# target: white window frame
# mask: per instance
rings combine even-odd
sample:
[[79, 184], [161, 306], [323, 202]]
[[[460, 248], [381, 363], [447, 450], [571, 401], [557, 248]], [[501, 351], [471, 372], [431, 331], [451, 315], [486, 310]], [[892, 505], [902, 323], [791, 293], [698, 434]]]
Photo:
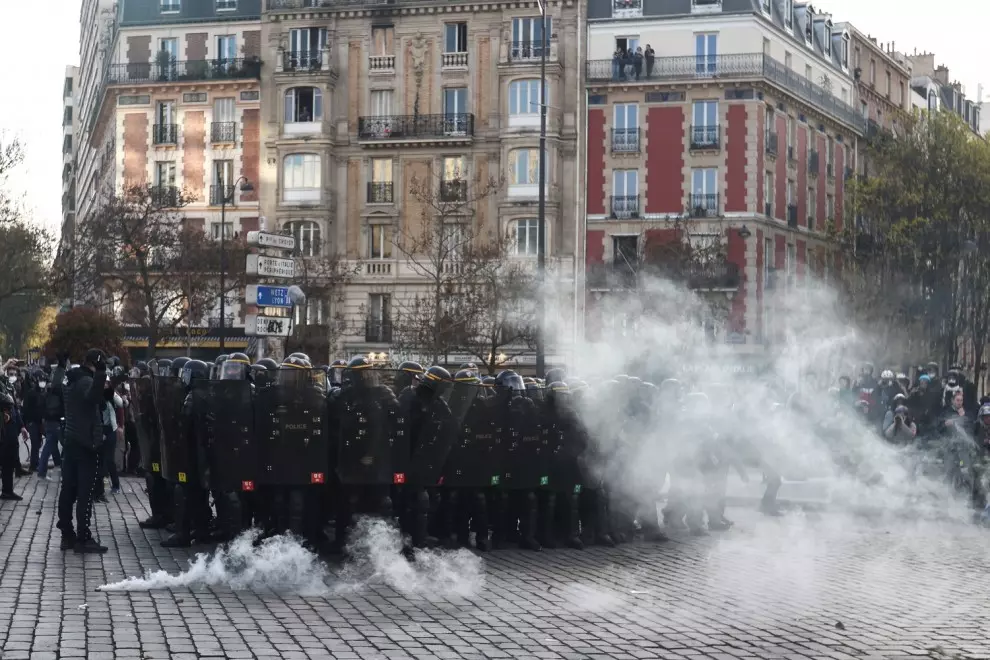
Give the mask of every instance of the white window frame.
[[698, 32], [694, 33], [695, 41], [695, 73], [697, 77], [704, 78], [708, 78], [717, 74], [718, 62], [718, 32]]
[[[538, 127], [540, 123], [541, 91], [539, 79], [519, 79], [509, 83], [508, 105], [509, 127]], [[547, 94], [547, 102], [549, 105], [549, 88]]]
[[306, 318], [305, 325], [322, 325], [324, 314], [324, 308], [327, 304], [325, 300], [321, 298], [310, 298], [302, 305], [298, 305], [294, 307], [293, 318], [294, 325], [303, 325], [302, 317], [305, 309], [305, 314]]
[[850, 47], [851, 42], [849, 33], [845, 32], [842, 35], [842, 52], [840, 55], [840, 63], [845, 71], [849, 71], [850, 59]]
[[[218, 241], [220, 240], [220, 234], [221, 222], [214, 222], [210, 224], [210, 234], [211, 240]], [[234, 234], [232, 222], [225, 222], [222, 224], [223, 228], [224, 240], [232, 240]]]
[[826, 21], [824, 25], [823, 44], [823, 50], [824, 54], [827, 58], [831, 56], [832, 42], [832, 37], [833, 25], [831, 21]]
[[[468, 35], [468, 30], [467, 23], [463, 21], [444, 22], [443, 53], [468, 53], [470, 37]], [[453, 48], [456, 50], [448, 50], [448, 43], [450, 42], [451, 28], [455, 29]], [[460, 33], [463, 26], [463, 35]], [[463, 38], [463, 43], [460, 43]]]
[[[283, 100], [283, 134], [291, 135], [317, 134], [321, 132], [323, 113], [323, 93], [318, 87], [300, 86], [286, 90]], [[297, 121], [297, 110], [299, 106], [298, 98], [300, 90], [311, 90], [313, 97], [312, 101], [313, 115], [308, 122]]]
[[[289, 229], [290, 233], [295, 238], [297, 256], [308, 257], [320, 256], [321, 251], [320, 243], [322, 239], [322, 231], [320, 225], [316, 221], [310, 220], [297, 220], [285, 224], [285, 228]], [[307, 249], [303, 248], [308, 245]]]
[[[176, 174], [177, 170], [175, 161], [157, 161], [155, 164], [155, 185], [159, 187], [176, 187]], [[163, 171], [168, 175], [164, 178], [168, 181], [163, 181], [162, 175]]]
[[[692, 136], [692, 142], [717, 144], [718, 140], [718, 135], [717, 130], [714, 136], [708, 134], [708, 129], [713, 128], [717, 129], [719, 127], [719, 115], [720, 109], [717, 99], [699, 99], [692, 102], [692, 122], [693, 130], [702, 129], [702, 139], [697, 141], [697, 136]], [[714, 113], [710, 113], [709, 110], [714, 105]]]
[[320, 202], [322, 195], [322, 160], [320, 154], [310, 153], [295, 153], [284, 156], [282, 163], [282, 170], [280, 180], [282, 187], [282, 201], [286, 203], [307, 203]]
[[219, 62], [229, 62], [237, 59], [237, 36], [234, 34], [228, 34], [226, 35], [217, 35], [215, 38], [216, 49], [217, 49], [215, 60]]
[[[508, 197], [539, 197], [539, 147], [522, 147], [509, 151], [509, 168], [510, 166], [508, 193]], [[549, 147], [546, 152], [546, 183], [548, 188], [551, 178], [550, 156]]]
[[[392, 224], [373, 224], [369, 225], [368, 244], [368, 259], [377, 260], [388, 260], [392, 259]], [[376, 255], [375, 244], [376, 237], [380, 245]]]
[[786, 28], [793, 29], [793, 0], [784, 0], [784, 20]]
[[[538, 60], [541, 56], [541, 50], [542, 46], [540, 32], [542, 28], [542, 20], [540, 16], [512, 17], [511, 31], [510, 56], [512, 60]], [[548, 46], [553, 33], [552, 24], [552, 17], [546, 16], [546, 30], [545, 40]]]
[[612, 148], [614, 152], [638, 153], [640, 148], [639, 141], [639, 118], [638, 103], [617, 103], [613, 106], [612, 143]]
[[181, 11], [181, 0], [160, 0], [159, 6], [160, 8], [160, 13], [165, 14], [173, 14]]
[[612, 188], [611, 193], [612, 197], [610, 211], [616, 218], [620, 219], [632, 217], [633, 213], [639, 211], [639, 169], [614, 169], [613, 173]]
[[761, 0], [761, 9], [764, 15], [768, 17], [772, 15], [772, 0]]
[[375, 293], [373, 294], [368, 294], [368, 319], [373, 322], [384, 323], [390, 321], [391, 301], [391, 294], [385, 293]]
[[526, 257], [537, 256], [539, 245], [539, 220], [535, 218], [525, 218], [514, 221], [513, 226], [514, 238], [512, 248], [512, 254], [516, 256]]

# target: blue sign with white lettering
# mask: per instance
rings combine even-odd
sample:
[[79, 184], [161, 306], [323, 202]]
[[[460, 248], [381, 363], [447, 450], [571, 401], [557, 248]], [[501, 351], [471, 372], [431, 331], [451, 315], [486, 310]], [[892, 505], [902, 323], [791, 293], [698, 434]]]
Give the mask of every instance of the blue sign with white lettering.
[[265, 286], [259, 285], [257, 288], [257, 305], [264, 307], [292, 307], [287, 287], [281, 287]]

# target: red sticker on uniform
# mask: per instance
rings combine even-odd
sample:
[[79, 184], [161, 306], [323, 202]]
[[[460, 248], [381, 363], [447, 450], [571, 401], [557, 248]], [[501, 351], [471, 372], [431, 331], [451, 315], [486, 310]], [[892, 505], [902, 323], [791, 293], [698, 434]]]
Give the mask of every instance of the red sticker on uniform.
[[393, 484], [404, 484], [406, 480], [404, 473], [395, 473], [393, 477]]
[[254, 481], [242, 481], [242, 490], [248, 492], [254, 491]]
[[438, 486], [442, 486], [444, 482], [444, 478], [445, 477], [441, 476], [438, 481], [437, 484]]
[[324, 477], [324, 473], [311, 473], [311, 483], [316, 484], [323, 484], [325, 481]]

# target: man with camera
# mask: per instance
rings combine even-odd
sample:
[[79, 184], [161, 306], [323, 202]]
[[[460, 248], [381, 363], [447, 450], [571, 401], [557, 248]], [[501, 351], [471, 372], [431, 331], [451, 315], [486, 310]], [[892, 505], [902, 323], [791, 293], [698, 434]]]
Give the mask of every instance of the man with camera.
[[888, 441], [898, 445], [904, 445], [911, 444], [914, 440], [917, 434], [917, 426], [911, 418], [909, 410], [907, 406], [899, 403], [893, 410], [886, 413], [883, 426], [884, 434]]
[[[104, 390], [107, 379], [107, 362], [104, 353], [97, 349], [90, 349], [86, 354], [84, 363], [68, 372], [64, 391], [65, 421], [62, 483], [58, 504], [58, 528], [62, 531], [61, 549], [72, 549], [77, 553], [104, 553], [109, 549], [97, 543], [90, 530], [93, 491], [98, 473], [100, 450], [104, 442], [103, 410], [105, 403]], [[126, 373], [111, 377], [112, 388], [127, 379]], [[64, 368], [68, 356], [59, 355], [59, 366]], [[73, 507], [75, 511], [75, 528], [73, 528]]]

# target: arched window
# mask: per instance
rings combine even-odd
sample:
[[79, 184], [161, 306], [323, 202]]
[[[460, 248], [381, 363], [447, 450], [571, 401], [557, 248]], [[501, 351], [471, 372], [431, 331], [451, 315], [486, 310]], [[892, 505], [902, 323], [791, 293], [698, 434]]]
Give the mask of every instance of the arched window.
[[322, 92], [316, 87], [298, 87], [286, 90], [284, 105], [284, 119], [286, 124], [295, 123], [305, 123], [321, 121], [323, 113]]
[[321, 251], [321, 231], [318, 223], [311, 221], [297, 221], [286, 224], [296, 242], [296, 253], [300, 256], [307, 257], [311, 257], [319, 255]]
[[318, 202], [321, 197], [321, 157], [317, 154], [292, 154], [284, 157], [282, 174], [283, 202]]

